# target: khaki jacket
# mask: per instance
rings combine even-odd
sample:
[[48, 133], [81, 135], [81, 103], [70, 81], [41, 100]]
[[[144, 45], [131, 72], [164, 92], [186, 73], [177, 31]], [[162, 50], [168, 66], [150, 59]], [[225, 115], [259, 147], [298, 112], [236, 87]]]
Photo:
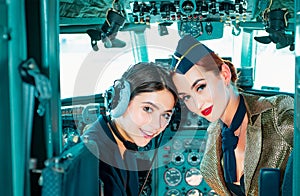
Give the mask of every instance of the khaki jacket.
[[[244, 169], [245, 191], [246, 195], [258, 195], [258, 189], [259, 173], [261, 168], [280, 168], [281, 172], [281, 184], [286, 165], [289, 155], [293, 148], [294, 116], [294, 101], [292, 97], [285, 95], [281, 95], [269, 97], [264, 97], [242, 93], [246, 104], [248, 119], [249, 117], [246, 138], [246, 144]], [[203, 176], [208, 185], [219, 195], [230, 195], [229, 191], [226, 187], [223, 175], [223, 170], [221, 162], [222, 158], [221, 135], [220, 121], [219, 122], [211, 123], [208, 129], [208, 138], [205, 153], [201, 163], [200, 169]]]

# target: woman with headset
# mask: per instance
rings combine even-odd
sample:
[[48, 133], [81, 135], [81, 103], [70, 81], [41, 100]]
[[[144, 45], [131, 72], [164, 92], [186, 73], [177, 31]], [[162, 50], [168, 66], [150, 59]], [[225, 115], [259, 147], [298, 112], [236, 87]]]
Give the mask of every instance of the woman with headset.
[[177, 94], [175, 88], [168, 71], [161, 67], [153, 63], [139, 63], [129, 68], [122, 76], [121, 79], [115, 81], [114, 85], [107, 91], [108, 101], [108, 114], [100, 116], [84, 133], [82, 138], [92, 140], [94, 140], [97, 144], [99, 152], [98, 156], [99, 160], [99, 173], [104, 195], [121, 196], [130, 195], [135, 196], [139, 194], [138, 170], [149, 170], [149, 166], [139, 165], [136, 160], [136, 155], [138, 147], [144, 147], [155, 137], [165, 130], [171, 118], [177, 99]]
[[[206, 150], [200, 165], [201, 173], [208, 184], [218, 195], [258, 195], [258, 185], [260, 170], [262, 168], [279, 168], [282, 174], [284, 174], [288, 158], [293, 148], [294, 116], [294, 102], [293, 98], [287, 95], [278, 95], [267, 97], [251, 94], [239, 91], [235, 83], [237, 79], [237, 75], [233, 64], [229, 61], [222, 59], [210, 49], [189, 35], [187, 35], [180, 40], [174, 53], [172, 62], [173, 80], [177, 89], [179, 97], [191, 111], [206, 119], [211, 122], [208, 128], [208, 137]], [[281, 175], [281, 184], [282, 180], [283, 175]]]

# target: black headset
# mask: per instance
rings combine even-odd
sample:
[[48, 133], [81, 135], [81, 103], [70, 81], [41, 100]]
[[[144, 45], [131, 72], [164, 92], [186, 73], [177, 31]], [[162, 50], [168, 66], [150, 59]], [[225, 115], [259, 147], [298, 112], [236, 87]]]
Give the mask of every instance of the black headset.
[[130, 101], [131, 89], [130, 84], [127, 80], [123, 79], [121, 79], [115, 81], [113, 86], [112, 86], [106, 91], [107, 95], [108, 111], [111, 117], [113, 118], [117, 118], [124, 114], [124, 113], [126, 110]]
[[137, 151], [138, 148], [136, 144], [133, 143], [128, 141], [121, 135], [113, 122], [111, 118], [117, 118], [123, 115], [125, 112], [128, 106], [130, 101], [131, 89], [130, 84], [127, 80], [123, 79], [121, 79], [115, 81], [113, 86], [110, 87], [106, 92], [106, 96], [107, 106], [108, 116], [104, 116], [104, 118], [111, 130], [123, 143], [126, 148], [130, 150]]

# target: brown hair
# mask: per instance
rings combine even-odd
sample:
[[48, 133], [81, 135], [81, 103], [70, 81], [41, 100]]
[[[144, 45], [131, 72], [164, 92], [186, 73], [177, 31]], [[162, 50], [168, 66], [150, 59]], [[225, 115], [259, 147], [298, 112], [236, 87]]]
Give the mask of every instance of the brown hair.
[[[126, 80], [130, 86], [130, 100], [141, 93], [149, 92], [153, 92], [160, 91], [165, 89], [171, 92], [173, 96], [175, 103], [176, 103], [178, 99], [177, 95], [177, 91], [175, 86], [171, 78], [170, 73], [167, 69], [162, 67], [155, 63], [151, 62], [141, 62], [131, 66], [122, 76], [118, 81]], [[119, 101], [123, 97], [120, 97], [120, 90], [123, 88], [114, 88], [114, 96], [111, 105], [111, 109], [115, 108]]]
[[170, 73], [167, 69], [162, 67], [155, 63], [151, 62], [140, 62], [131, 67], [128, 71], [123, 74], [122, 78], [126, 80], [130, 83], [131, 89], [132, 89], [130, 99], [132, 99], [137, 95], [144, 92], [153, 92], [162, 90], [166, 89], [171, 92], [174, 98], [175, 102], [177, 101], [177, 93], [176, 88], [171, 78]]
[[[221, 71], [222, 67], [221, 65], [224, 63], [228, 66], [231, 72], [231, 82], [235, 83], [238, 78], [236, 70], [234, 66], [231, 61], [223, 59], [213, 52], [205, 56], [199, 61], [195, 64], [200, 65], [206, 70], [204, 71], [213, 71], [217, 74], [216, 75]], [[215, 65], [217, 65], [217, 68], [219, 69], [216, 69]]]

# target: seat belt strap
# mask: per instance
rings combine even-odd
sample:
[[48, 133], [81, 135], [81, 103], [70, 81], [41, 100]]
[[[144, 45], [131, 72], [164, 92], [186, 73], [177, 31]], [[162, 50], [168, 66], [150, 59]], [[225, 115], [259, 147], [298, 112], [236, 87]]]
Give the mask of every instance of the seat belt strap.
[[35, 88], [35, 95], [38, 99], [39, 100], [39, 104], [37, 112], [40, 116], [43, 116], [45, 112], [45, 106], [46, 104], [50, 99], [52, 95], [52, 90], [51, 86], [50, 81], [46, 76], [41, 73], [34, 59], [30, 58], [24, 62], [19, 66], [19, 71], [21, 75], [22, 80], [27, 83], [33, 85]]

